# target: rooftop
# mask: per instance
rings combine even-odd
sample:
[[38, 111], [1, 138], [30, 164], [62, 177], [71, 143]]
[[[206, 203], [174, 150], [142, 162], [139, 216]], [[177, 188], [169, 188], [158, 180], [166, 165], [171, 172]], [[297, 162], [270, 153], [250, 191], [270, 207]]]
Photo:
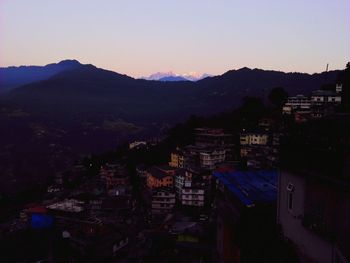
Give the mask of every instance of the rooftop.
[[277, 195], [277, 171], [231, 171], [223, 172], [215, 171], [213, 174], [220, 182], [224, 184], [227, 189], [245, 206], [253, 206], [257, 203], [272, 203], [276, 201]]
[[152, 176], [158, 178], [158, 179], [162, 179], [168, 176], [172, 176], [171, 175], [167, 173], [163, 170], [162, 170], [157, 167], [151, 167], [148, 171]]

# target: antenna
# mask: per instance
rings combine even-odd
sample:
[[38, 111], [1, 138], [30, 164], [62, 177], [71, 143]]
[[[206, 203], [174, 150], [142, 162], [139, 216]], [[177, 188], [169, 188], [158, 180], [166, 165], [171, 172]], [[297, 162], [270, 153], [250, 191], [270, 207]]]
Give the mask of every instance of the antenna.
[[[324, 78], [325, 80], [324, 79], [325, 85], [327, 83], [328, 79], [328, 74], [325, 74]], [[328, 64], [327, 62], [326, 69], [325, 73], [328, 73], [329, 66], [329, 62]]]

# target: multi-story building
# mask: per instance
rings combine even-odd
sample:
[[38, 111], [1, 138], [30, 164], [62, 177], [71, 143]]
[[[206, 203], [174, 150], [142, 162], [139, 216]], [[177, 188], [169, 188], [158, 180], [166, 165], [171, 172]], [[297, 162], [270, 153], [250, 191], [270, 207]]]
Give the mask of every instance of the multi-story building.
[[242, 132], [240, 135], [240, 145], [266, 145], [268, 142], [269, 137], [267, 133], [258, 131], [256, 132]]
[[277, 193], [276, 189], [277, 183], [277, 171], [244, 172], [227, 170], [225, 171], [216, 171], [212, 174], [217, 180], [217, 190], [215, 204], [217, 215], [217, 242], [216, 246], [217, 256], [217, 262], [223, 263], [236, 262], [268, 262], [269, 257], [266, 255], [277, 251], [266, 251], [266, 244], [272, 241], [275, 237], [272, 230], [274, 227], [275, 208]]
[[200, 165], [200, 167], [206, 169], [210, 170], [214, 170], [215, 169], [217, 164], [223, 163], [225, 160], [225, 149], [215, 148], [213, 149], [208, 149], [199, 153]]
[[192, 179], [192, 174], [189, 170], [185, 169], [181, 169], [175, 176], [174, 183], [174, 187], [177, 197], [180, 198], [182, 191], [183, 186], [185, 185], [185, 182], [190, 182]]
[[100, 176], [102, 180], [106, 182], [106, 188], [109, 189], [119, 186], [123, 185], [124, 186], [129, 184], [129, 175], [128, 173], [125, 165], [117, 164], [106, 164], [101, 167], [100, 172]]
[[350, 128], [348, 124], [350, 120], [350, 114], [341, 114], [325, 118], [303, 126], [298, 131], [289, 134], [289, 140], [284, 142], [281, 153], [281, 170], [278, 183], [278, 207], [277, 220], [281, 227], [283, 236], [291, 242], [297, 249], [300, 261], [317, 263], [350, 262], [350, 167], [350, 154], [349, 150], [350, 134]]
[[282, 228], [283, 235], [297, 246], [299, 256], [302, 262], [329, 263], [337, 262], [342, 263], [350, 262], [350, 184], [343, 182], [338, 179], [325, 178], [316, 174], [306, 174], [302, 172], [298, 172], [282, 171], [279, 176], [278, 197], [278, 222]]
[[283, 107], [283, 113], [286, 114], [291, 114], [295, 112], [311, 113], [310, 112], [311, 106], [311, 102], [310, 98], [303, 95], [296, 95], [298, 96], [289, 97], [287, 100], [287, 101]]
[[193, 181], [185, 181], [185, 182], [181, 190], [180, 201], [182, 205], [187, 206], [203, 207], [205, 203], [205, 186], [203, 182], [197, 182]]
[[147, 187], [151, 189], [156, 188], [168, 187], [172, 187], [173, 185], [174, 179], [177, 169], [169, 166], [155, 166], [150, 168], [147, 172], [147, 180], [146, 178]]
[[176, 201], [175, 194], [171, 188], [161, 188], [156, 190], [152, 191], [152, 195], [151, 206], [152, 214], [164, 214], [169, 213], [173, 210]]
[[334, 91], [324, 90], [317, 90], [313, 92], [312, 93], [311, 99], [312, 105], [336, 105], [341, 104], [341, 100], [342, 100], [341, 94]]
[[195, 131], [195, 144], [196, 146], [205, 147], [215, 147], [220, 148], [225, 150], [226, 154], [225, 158], [227, 159], [225, 160], [233, 160], [234, 158], [234, 152], [233, 154], [234, 146], [234, 138], [232, 134], [226, 133], [225, 133], [223, 129], [207, 128], [197, 128]]
[[180, 204], [186, 206], [190, 206], [203, 207], [205, 204], [205, 199], [207, 199], [210, 192], [211, 184], [209, 176], [207, 170], [202, 169], [198, 170], [188, 169], [184, 169], [176, 175], [175, 180], [175, 189], [177, 198]]
[[169, 163], [169, 166], [177, 168], [183, 168], [184, 166], [184, 155], [182, 151], [178, 148], [175, 151], [171, 152], [171, 159]]
[[215, 169], [216, 165], [225, 162], [226, 158], [226, 151], [224, 148], [208, 146], [197, 146], [189, 145], [184, 148], [184, 163], [183, 167], [187, 169], [197, 168], [201, 168], [211, 170]]

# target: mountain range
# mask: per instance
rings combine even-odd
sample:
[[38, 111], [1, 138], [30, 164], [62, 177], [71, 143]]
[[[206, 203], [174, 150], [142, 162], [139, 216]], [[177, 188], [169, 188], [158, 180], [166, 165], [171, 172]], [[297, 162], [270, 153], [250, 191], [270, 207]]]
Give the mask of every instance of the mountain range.
[[5, 92], [19, 86], [27, 84], [33, 82], [46, 79], [60, 72], [76, 68], [82, 65], [78, 61], [74, 60], [63, 60], [62, 62], [49, 64], [45, 66], [27, 66], [13, 67], [15, 66], [7, 67], [0, 67], [0, 93]]
[[[245, 96], [254, 96], [266, 99], [269, 92], [273, 87], [282, 86], [290, 95], [303, 94], [309, 94], [324, 84], [335, 81], [340, 71], [333, 71], [315, 74], [297, 73], [286, 73], [278, 71], [269, 71], [258, 69], [243, 68], [236, 70], [231, 70], [219, 76], [209, 77], [195, 82], [187, 81], [151, 81], [134, 78], [114, 72], [98, 68], [92, 65], [84, 65], [74, 60], [65, 60], [56, 64], [52, 64], [42, 67], [19, 67], [1, 68], [0, 75], [4, 77], [0, 83], [0, 89], [11, 90], [2, 96], [1, 99], [31, 112], [40, 112], [46, 115], [64, 116], [66, 119], [83, 114], [89, 116], [95, 116], [112, 115], [121, 119], [139, 123], [163, 121], [173, 123], [182, 120], [192, 114], [205, 115], [227, 110], [237, 107]], [[19, 83], [26, 85], [17, 87]]]
[[83, 65], [77, 61], [68, 60], [42, 67], [13, 67], [0, 69], [0, 90], [7, 90], [0, 95], [0, 174], [2, 178], [2, 189], [19, 189], [18, 185], [14, 186], [5, 183], [13, 182], [12, 177], [20, 178], [21, 186], [25, 182], [36, 184], [39, 174], [43, 177], [66, 168], [81, 155], [113, 149], [117, 144], [132, 139], [142, 139], [158, 136], [166, 129], [192, 115], [208, 116], [219, 112], [231, 110], [239, 106], [244, 98], [248, 96], [259, 97], [266, 101], [270, 90], [278, 86], [283, 87], [290, 95], [303, 94], [307, 95], [327, 83], [334, 83], [340, 71], [333, 71], [315, 74], [295, 73], [288, 73], [245, 68], [229, 71], [219, 76], [209, 77], [195, 82], [189, 81], [160, 81], [137, 79], [90, 65]]
[[169, 72], [159, 72], [149, 75], [151, 76], [145, 77], [140, 78], [142, 79], [149, 80], [168, 81], [197, 81], [203, 79], [207, 77], [211, 77], [212, 75], [204, 73], [205, 74], [200, 74], [193, 72], [185, 74], [177, 74], [171, 71], [167, 71]]

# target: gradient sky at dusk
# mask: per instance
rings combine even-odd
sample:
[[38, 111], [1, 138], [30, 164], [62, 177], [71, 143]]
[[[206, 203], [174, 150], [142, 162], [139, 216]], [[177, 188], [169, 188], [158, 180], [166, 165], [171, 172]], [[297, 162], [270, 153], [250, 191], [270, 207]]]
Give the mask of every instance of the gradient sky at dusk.
[[65, 59], [76, 59], [83, 63], [87, 63], [136, 77], [148, 75], [155, 72], [172, 70], [180, 74], [194, 71], [202, 73], [221, 74], [227, 70], [240, 68], [245, 66], [288, 71], [318, 72], [323, 71], [329, 62], [331, 69], [342, 69], [350, 58], [350, 0], [175, 0], [14, 0], [0, 0], [0, 66], [19, 65], [43, 65]]

